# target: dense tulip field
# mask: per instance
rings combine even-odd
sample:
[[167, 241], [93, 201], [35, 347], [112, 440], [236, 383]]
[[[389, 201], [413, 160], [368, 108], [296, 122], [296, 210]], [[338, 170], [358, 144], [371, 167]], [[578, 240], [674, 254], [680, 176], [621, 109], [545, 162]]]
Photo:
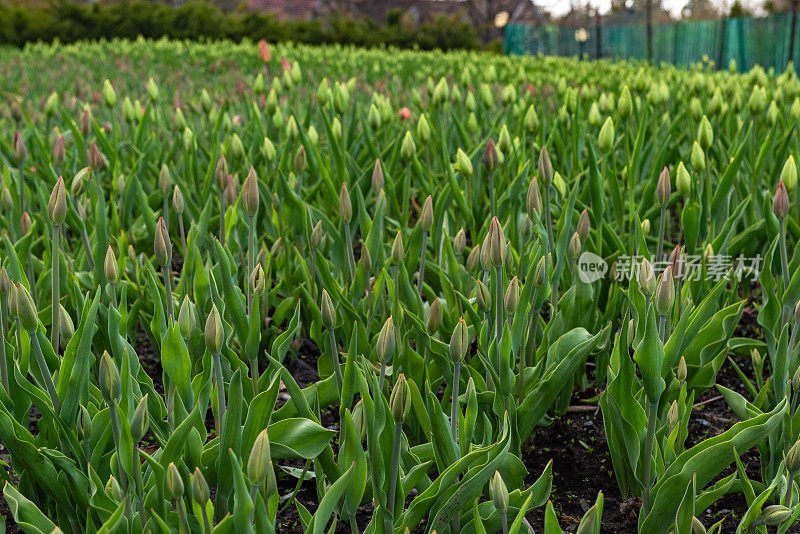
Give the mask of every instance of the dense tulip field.
[[687, 68], [555, 58], [286, 45], [176, 42], [138, 40], [0, 49], [0, 379], [0, 455], [5, 531], [91, 533], [490, 533], [635, 532], [654, 534], [797, 532], [800, 518], [800, 192], [796, 158], [800, 153], [800, 82], [790, 66], [785, 72], [715, 70], [708, 62]]

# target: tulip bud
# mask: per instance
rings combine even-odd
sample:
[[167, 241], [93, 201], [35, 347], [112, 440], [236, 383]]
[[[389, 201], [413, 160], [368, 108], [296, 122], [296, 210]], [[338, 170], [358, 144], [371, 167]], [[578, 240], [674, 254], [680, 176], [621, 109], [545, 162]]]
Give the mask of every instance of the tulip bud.
[[473, 172], [473, 166], [471, 160], [463, 150], [459, 148], [456, 155], [456, 163], [455, 168], [466, 178], [472, 177]]
[[763, 509], [762, 511], [760, 520], [761, 524], [768, 526], [775, 526], [783, 523], [793, 515], [793, 510], [782, 505], [770, 505]]
[[613, 121], [611, 117], [607, 117], [598, 135], [598, 147], [603, 153], [607, 153], [612, 149], [615, 137], [614, 126]]
[[142, 439], [147, 432], [149, 427], [149, 419], [147, 405], [148, 396], [146, 393], [139, 403], [135, 411], [131, 424], [131, 433], [134, 443], [134, 447]]
[[416, 152], [416, 147], [410, 131], [406, 131], [405, 135], [402, 142], [400, 152], [402, 159], [406, 162], [410, 161], [414, 156]]
[[259, 200], [258, 179], [254, 167], [251, 166], [250, 170], [244, 183], [242, 198], [245, 210], [249, 217], [254, 217], [258, 210], [259, 204]]
[[48, 214], [50, 221], [53, 226], [59, 226], [63, 224], [65, 220], [67, 207], [66, 203], [65, 188], [63, 178], [59, 177], [51, 193], [48, 205]]
[[64, 349], [66, 349], [67, 345], [74, 335], [75, 331], [74, 324], [71, 318], [64, 307], [59, 303], [59, 322], [58, 326], [59, 332], [59, 340], [60, 346]]
[[121, 381], [119, 372], [116, 364], [107, 351], [104, 351], [99, 364], [98, 371], [98, 386], [105, 401], [108, 405], [118, 402], [121, 397]]
[[668, 411], [667, 416], [667, 420], [669, 432], [671, 432], [678, 423], [678, 409], [677, 402], [673, 401]]
[[88, 411], [83, 404], [79, 404], [78, 408], [78, 412], [76, 420], [76, 425], [77, 435], [80, 441], [85, 441], [89, 440], [91, 433], [91, 418]]
[[167, 267], [171, 261], [172, 257], [172, 246], [163, 217], [160, 217], [156, 227], [154, 245], [155, 257], [158, 264], [162, 267]]
[[800, 469], [800, 440], [793, 445], [789, 451], [786, 456], [786, 466], [788, 471], [792, 474], [796, 474]]
[[683, 163], [684, 162], [680, 162], [677, 169], [676, 183], [676, 187], [679, 194], [684, 197], [688, 197], [691, 191], [691, 178]]
[[321, 309], [322, 323], [327, 329], [331, 329], [335, 328], [336, 320], [336, 312], [331, 299], [327, 291], [323, 288], [321, 298]]
[[546, 257], [542, 256], [539, 261], [537, 265], [534, 277], [534, 283], [537, 287], [541, 287], [545, 281], [546, 275]]
[[105, 488], [106, 493], [112, 497], [116, 501], [122, 501], [124, 498], [123, 492], [116, 478], [111, 474]]
[[321, 243], [322, 237], [322, 228], [321, 221], [318, 221], [314, 227], [311, 234], [310, 239], [310, 245], [312, 249], [316, 251], [319, 247]]
[[184, 492], [184, 487], [182, 478], [179, 471], [172, 461], [168, 466], [166, 473], [166, 484], [167, 490], [172, 499], [178, 500], [182, 499]]
[[543, 146], [541, 150], [538, 165], [538, 170], [539, 176], [546, 188], [548, 186], [553, 182], [553, 169], [549, 154], [545, 146]]
[[493, 217], [490, 224], [489, 234], [491, 237], [489, 252], [489, 258], [492, 264], [496, 267], [502, 267], [505, 258], [506, 248], [506, 240], [501, 226], [497, 217]]
[[513, 315], [516, 311], [519, 304], [520, 294], [518, 278], [515, 276], [509, 284], [504, 297], [504, 304], [505, 312], [509, 315]]
[[787, 216], [789, 209], [789, 202], [787, 190], [782, 180], [778, 184], [773, 201], [773, 211], [775, 215], [779, 220], [783, 220]]
[[65, 143], [63, 135], [59, 135], [56, 139], [53, 148], [53, 162], [59, 165], [63, 163], [65, 159]]
[[569, 256], [572, 261], [576, 261], [580, 255], [582, 246], [580, 236], [577, 232], [575, 232], [569, 242], [568, 249]]
[[307, 165], [307, 160], [305, 148], [303, 145], [300, 145], [297, 150], [294, 156], [293, 163], [293, 168], [294, 172], [298, 174], [302, 173], [305, 169]]
[[339, 199], [339, 213], [340, 217], [345, 224], [349, 223], [352, 217], [352, 207], [349, 193], [346, 184], [343, 183], [340, 190]]
[[192, 499], [203, 507], [210, 500], [210, 491], [208, 485], [203, 476], [199, 468], [196, 468], [192, 477]]
[[796, 323], [800, 324], [800, 301], [799, 301], [795, 308], [794, 314], [794, 318]]
[[11, 318], [15, 320], [18, 319], [17, 306], [17, 291], [16, 284], [12, 282], [8, 293], [8, 311]]
[[113, 107], [116, 104], [117, 98], [116, 92], [108, 79], [105, 79], [103, 86], [103, 97], [106, 104], [109, 108]]
[[656, 293], [655, 300], [656, 309], [659, 315], [666, 316], [673, 306], [675, 299], [675, 294], [674, 283], [672, 275], [672, 267], [668, 266], [662, 274]]
[[509, 496], [507, 488], [498, 470], [490, 480], [490, 491], [495, 509], [504, 514], [508, 507], [509, 501]]
[[792, 191], [796, 185], [798, 180], [798, 172], [793, 155], [790, 155], [784, 165], [780, 177], [780, 181], [782, 181], [788, 191]]
[[23, 329], [32, 334], [37, 330], [39, 322], [38, 321], [37, 309], [27, 288], [20, 283], [16, 284], [15, 298], [16, 314]]
[[439, 329], [441, 321], [441, 306], [437, 297], [430, 305], [426, 319], [426, 330], [429, 335], [434, 335]]
[[384, 186], [384, 176], [381, 165], [379, 159], [376, 159], [374, 166], [371, 180], [371, 184], [373, 189], [376, 193], [381, 190]]
[[590, 227], [590, 222], [588, 213], [588, 209], [584, 209], [581, 214], [576, 228], [576, 233], [579, 235], [581, 243], [585, 243], [588, 238]]
[[430, 140], [431, 132], [430, 126], [426, 118], [425, 114], [420, 114], [420, 116], [417, 125], [417, 135], [421, 142], [426, 143]]
[[643, 237], [649, 235], [651, 228], [651, 224], [649, 219], [646, 219], [641, 222], [641, 226], [640, 226]]
[[526, 198], [526, 209], [528, 217], [531, 221], [535, 220], [534, 212], [540, 217], [543, 210], [542, 198], [538, 186], [538, 182], [536, 177], [533, 177], [528, 188]]
[[708, 243], [704, 249], [703, 256], [703, 261], [707, 264], [711, 261], [712, 261], [715, 255], [715, 252], [711, 244], [712, 243]]
[[483, 159], [485, 167], [490, 174], [497, 168], [499, 161], [498, 152], [493, 139], [489, 138], [485, 147]]
[[173, 191], [173, 200], [172, 198], [173, 207], [177, 214], [181, 215], [185, 209], [185, 205], [183, 197], [180, 189], [178, 185], [176, 184]]
[[9, 189], [4, 183], [0, 192], [0, 202], [4, 211], [11, 212], [13, 209], [13, 199]]
[[260, 432], [255, 441], [251, 450], [247, 465], [247, 476], [251, 486], [259, 487], [263, 484], [267, 477], [267, 473], [271, 459], [270, 445], [267, 430], [266, 428]]
[[705, 154], [703, 150], [697, 141], [695, 141], [692, 146], [690, 160], [692, 166], [695, 171], [701, 172], [705, 170]]
[[684, 357], [682, 355], [678, 365], [677, 374], [677, 378], [681, 384], [682, 383], [685, 382], [687, 377], [688, 371], [686, 362]]
[[667, 167], [665, 166], [662, 171], [657, 184], [656, 193], [657, 201], [661, 207], [665, 207], [669, 201], [671, 194], [671, 185]]
[[492, 303], [492, 298], [490, 293], [487, 287], [482, 281], [478, 280], [476, 288], [476, 300], [480, 309], [485, 312], [487, 312], [490, 310]]
[[105, 257], [104, 268], [104, 272], [107, 279], [112, 284], [116, 282], [118, 275], [118, 270], [117, 259], [110, 245], [109, 246]]
[[363, 399], [361, 399], [355, 405], [352, 412], [352, 420], [357, 433], [362, 442], [366, 435], [367, 427], [366, 415], [364, 407]]
[[451, 336], [451, 340], [449, 346], [449, 352], [451, 361], [456, 362], [462, 361], [469, 347], [470, 343], [468, 328], [462, 316], [455, 327]]
[[692, 520], [692, 534], [706, 534], [706, 529], [697, 517], [693, 515]]
[[468, 272], [474, 275], [477, 271], [480, 264], [481, 254], [481, 244], [476, 244], [471, 250], [467, 258], [466, 263], [466, 268]]
[[196, 322], [194, 306], [187, 294], [184, 298], [179, 311], [178, 323], [181, 334], [184, 339], [187, 340], [191, 337], [196, 327]]
[[647, 258], [643, 258], [640, 267], [638, 275], [638, 280], [641, 291], [646, 295], [652, 295], [656, 289], [656, 281], [652, 265]]
[[229, 173], [228, 168], [227, 162], [224, 154], [220, 154], [215, 169], [215, 179], [220, 190], [224, 190], [227, 184], [227, 178]]
[[597, 102], [593, 102], [590, 108], [588, 116], [588, 120], [590, 125], [595, 128], [601, 124], [602, 118], [599, 107]]
[[395, 422], [402, 423], [406, 418], [410, 409], [411, 403], [411, 391], [403, 373], [399, 377], [392, 390], [389, 403], [390, 411]]
[[215, 304], [214, 304], [210, 313], [209, 314], [206, 322], [204, 334], [206, 347], [209, 352], [213, 355], [218, 355], [221, 351], [224, 339], [224, 331], [221, 318]]
[[622, 89], [617, 105], [617, 109], [621, 118], [625, 119], [631, 114], [632, 110], [632, 99], [629, 88], [626, 84]]
[[391, 261], [392, 265], [399, 265], [403, 261], [404, 255], [404, 246], [402, 236], [400, 231], [398, 230], [392, 246], [391, 253]]
[[419, 222], [423, 231], [428, 232], [432, 225], [433, 219], [433, 215], [432, 196], [429, 194], [424, 203], [421, 213], [420, 217]]
[[21, 163], [26, 159], [27, 155], [27, 148], [23, 139], [19, 131], [15, 131], [14, 134], [12, 144], [12, 154], [16, 162]]
[[395, 333], [392, 316], [389, 316], [382, 327], [378, 337], [376, 349], [379, 361], [382, 362], [387, 362], [392, 358], [395, 348]]

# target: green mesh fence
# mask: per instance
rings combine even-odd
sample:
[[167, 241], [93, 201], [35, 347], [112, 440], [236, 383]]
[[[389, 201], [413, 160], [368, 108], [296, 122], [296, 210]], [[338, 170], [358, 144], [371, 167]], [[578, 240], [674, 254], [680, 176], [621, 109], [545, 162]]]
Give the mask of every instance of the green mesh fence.
[[[780, 14], [761, 18], [728, 18], [724, 25], [724, 33], [721, 37], [723, 22], [719, 20], [681, 22], [653, 25], [653, 61], [687, 65], [701, 60], [706, 56], [716, 62], [719, 57], [719, 47], [723, 46], [721, 66], [727, 67], [732, 59], [740, 70], [746, 70], [757, 64], [767, 69], [783, 70], [788, 63], [791, 28], [791, 14]], [[575, 41], [575, 29], [551, 25], [510, 25], [506, 27], [505, 50], [508, 54], [536, 54], [570, 56], [582, 55], [594, 59], [597, 55], [596, 31], [593, 26], [586, 27], [590, 34], [588, 41], [581, 46]], [[603, 26], [601, 32], [601, 52], [603, 57], [625, 59], [647, 59], [646, 28], [644, 24], [635, 25]], [[794, 59], [800, 54], [800, 37], [796, 37]]]

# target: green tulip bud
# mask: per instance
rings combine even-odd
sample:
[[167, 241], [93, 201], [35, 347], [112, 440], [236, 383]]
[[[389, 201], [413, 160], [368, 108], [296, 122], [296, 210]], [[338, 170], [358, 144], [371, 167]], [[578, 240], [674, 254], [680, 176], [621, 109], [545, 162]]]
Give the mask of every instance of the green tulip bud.
[[251, 166], [250, 170], [245, 180], [243, 188], [242, 199], [245, 210], [249, 217], [254, 217], [258, 211], [259, 203], [259, 198], [258, 179], [254, 167]]
[[502, 267], [505, 258], [506, 248], [506, 240], [501, 226], [497, 217], [493, 217], [490, 226], [489, 234], [491, 237], [489, 252], [489, 258], [492, 264], [496, 267]]
[[485, 312], [487, 312], [490, 310], [492, 303], [492, 298], [488, 288], [482, 281], [478, 280], [476, 288], [476, 300], [480, 309]]
[[78, 408], [78, 412], [76, 420], [76, 425], [77, 435], [80, 441], [88, 441], [91, 435], [91, 418], [88, 411], [83, 404], [79, 404]]
[[545, 146], [543, 146], [541, 150], [538, 165], [539, 179], [541, 179], [546, 188], [548, 186], [553, 182], [553, 169], [549, 154]]
[[277, 156], [277, 153], [273, 143], [268, 137], [265, 137], [263, 142], [262, 149], [262, 153], [267, 161], [268, 162], [274, 162]]
[[432, 225], [433, 219], [433, 215], [432, 196], [429, 194], [424, 203], [420, 216], [419, 223], [423, 231], [428, 232]]
[[367, 430], [367, 422], [363, 399], [361, 399], [355, 405], [352, 412], [352, 418], [354, 426], [361, 441], [365, 438]]
[[497, 167], [499, 163], [499, 159], [498, 152], [493, 139], [489, 138], [485, 147], [483, 159], [485, 167], [489, 173], [492, 173]]
[[135, 113], [133, 105], [129, 97], [126, 96], [123, 101], [122, 106], [122, 111], [124, 120], [129, 124], [135, 122]]
[[404, 246], [402, 236], [400, 231], [398, 230], [392, 246], [391, 253], [391, 257], [390, 257], [392, 265], [399, 265], [403, 261], [404, 255]]
[[465, 152], [460, 148], [458, 148], [456, 156], [456, 163], [455, 168], [466, 178], [472, 177], [473, 172], [473, 166], [471, 161]]
[[688, 369], [685, 359], [682, 355], [678, 365], [677, 374], [677, 378], [680, 383], [684, 383], [687, 379]]
[[196, 467], [192, 479], [192, 499], [203, 507], [210, 500], [210, 491], [207, 483], [198, 466]]
[[50, 221], [53, 226], [59, 226], [63, 224], [65, 220], [67, 207], [66, 203], [65, 188], [63, 178], [59, 177], [50, 195], [48, 206], [48, 214]]
[[641, 228], [642, 235], [646, 237], [650, 232], [651, 228], [651, 224], [649, 219], [646, 219], [641, 222], [640, 228]]
[[668, 266], [663, 273], [660, 278], [655, 298], [656, 309], [659, 315], [666, 316], [673, 306], [675, 299], [675, 294], [674, 281], [672, 275], [672, 267]]
[[602, 118], [599, 107], [597, 102], [593, 102], [590, 108], [588, 116], [588, 120], [590, 125], [594, 128], [598, 127], [602, 120]]
[[11, 212], [13, 209], [14, 203], [9, 189], [4, 183], [0, 192], [0, 204], [2, 204], [2, 208], [7, 212]]
[[449, 346], [449, 352], [451, 361], [456, 362], [462, 361], [469, 347], [470, 341], [467, 326], [462, 316], [455, 327], [451, 336], [451, 340]]
[[762, 525], [771, 526], [780, 525], [790, 518], [793, 514], [793, 510], [782, 505], [770, 505], [763, 509], [759, 521]]
[[580, 255], [582, 246], [581, 244], [580, 233], [575, 232], [571, 238], [568, 247], [568, 252], [571, 260], [576, 262]]
[[137, 406], [131, 424], [131, 433], [135, 447], [147, 432], [149, 427], [149, 418], [147, 404], [148, 395], [146, 393]]
[[510, 153], [512, 149], [512, 144], [511, 137], [506, 124], [503, 124], [498, 139], [497, 148], [499, 152], [506, 153]]
[[38, 329], [39, 322], [38, 321], [37, 309], [27, 288], [18, 282], [15, 287], [15, 311], [22, 327], [26, 331], [32, 334]]
[[626, 84], [622, 89], [617, 105], [617, 109], [621, 118], [624, 119], [631, 115], [632, 109], [632, 99], [629, 88]]
[[123, 492], [116, 478], [111, 474], [105, 488], [105, 492], [115, 500], [119, 502], [123, 500], [124, 496]]
[[251, 450], [247, 465], [247, 476], [251, 486], [259, 487], [266, 481], [268, 468], [270, 467], [271, 455], [269, 439], [267, 429], [263, 429], [258, 435]]
[[116, 103], [117, 99], [117, 95], [116, 92], [108, 79], [104, 80], [103, 89], [102, 93], [106, 104], [109, 108], [113, 107]]
[[389, 316], [382, 327], [378, 336], [376, 349], [379, 361], [382, 362], [388, 362], [392, 357], [395, 350], [395, 331], [392, 317]]
[[692, 516], [692, 530], [693, 534], [706, 534], [706, 530], [704, 526], [696, 516]]
[[800, 471], [800, 441], [797, 441], [790, 449], [786, 456], [786, 466], [788, 471], [793, 475]]
[[536, 219], [534, 213], [541, 217], [543, 206], [541, 195], [538, 186], [538, 182], [536, 177], [533, 177], [528, 188], [526, 198], [526, 209], [528, 217], [532, 222]]
[[159, 94], [159, 89], [156, 83], [151, 76], [148, 81], [146, 89], [149, 97], [151, 101], [157, 101]]
[[66, 349], [67, 345], [74, 335], [75, 331], [74, 324], [71, 318], [64, 307], [59, 303], [59, 322], [58, 326], [59, 332], [59, 342], [62, 349]]
[[118, 275], [118, 270], [117, 259], [110, 245], [109, 246], [106, 253], [104, 265], [104, 272], [107, 279], [112, 284], [116, 282]]
[[542, 256], [539, 261], [537, 265], [534, 277], [534, 283], [537, 287], [541, 287], [545, 280], [546, 274], [546, 257]]
[[793, 102], [790, 109], [790, 115], [795, 121], [800, 120], [800, 98], [796, 97]]
[[638, 278], [640, 289], [645, 295], [652, 295], [656, 289], [656, 281], [654, 271], [651, 263], [647, 258], [643, 258], [639, 269]]
[[167, 267], [171, 261], [172, 257], [172, 247], [167, 228], [165, 223], [163, 217], [160, 217], [156, 227], [154, 245], [155, 257], [158, 264], [162, 267]]
[[698, 128], [697, 135], [697, 141], [703, 150], [708, 150], [713, 142], [713, 131], [709, 121], [705, 115], [704, 115], [702, 119]]
[[407, 162], [411, 160], [414, 156], [416, 152], [416, 146], [412, 137], [410, 131], [406, 131], [405, 135], [402, 142], [400, 152], [402, 159]]
[[382, 168], [379, 159], [376, 159], [373, 169], [371, 180], [371, 184], [373, 189], [376, 193], [384, 188], [384, 176]]
[[109, 405], [119, 402], [121, 395], [121, 381], [119, 372], [116, 364], [107, 351], [104, 351], [98, 367], [98, 386], [105, 401]]
[[323, 288], [321, 298], [321, 309], [322, 323], [327, 329], [331, 329], [335, 328], [336, 320], [336, 312], [330, 297], [326, 290]]
[[172, 499], [178, 500], [182, 499], [184, 492], [184, 487], [182, 478], [178, 469], [172, 461], [168, 466], [166, 473], [166, 484], [167, 490]]
[[509, 496], [507, 488], [498, 470], [494, 475], [490, 479], [490, 492], [495, 509], [501, 513], [505, 513], [509, 504]]
[[607, 117], [606, 121], [604, 122], [598, 135], [598, 146], [603, 153], [607, 153], [612, 149], [615, 138], [615, 134], [613, 121], [611, 117]]
[[195, 311], [194, 306], [187, 294], [184, 298], [179, 311], [178, 323], [181, 335], [185, 340], [188, 340], [194, 332], [196, 325]]
[[15, 131], [13, 138], [12, 145], [12, 154], [16, 162], [21, 162], [25, 160], [27, 156], [27, 148], [23, 139], [19, 131]]
[[315, 251], [319, 248], [323, 236], [322, 232], [323, 232], [322, 228], [321, 221], [318, 221], [314, 227], [311, 234], [310, 239], [310, 244], [311, 248]]
[[579, 217], [578, 223], [576, 228], [576, 232], [579, 236], [581, 243], [585, 243], [588, 238], [589, 233], [590, 229], [590, 222], [588, 213], [588, 209], [584, 209]]
[[56, 164], [60, 165], [64, 162], [66, 155], [65, 150], [65, 143], [63, 135], [58, 135], [53, 145], [53, 160]]
[[402, 423], [406, 418], [410, 409], [411, 403], [411, 395], [410, 388], [403, 373], [401, 374], [395, 384], [390, 396], [389, 407], [393, 418], [396, 423]]
[[691, 178], [682, 161], [678, 165], [676, 179], [676, 185], [677, 191], [683, 198], [688, 197], [691, 191]]
[[229, 174], [228, 165], [224, 154], [220, 154], [215, 169], [215, 179], [218, 186], [220, 190], [224, 190], [227, 184]]
[[526, 131], [530, 134], [534, 133], [538, 127], [539, 123], [539, 119], [532, 103], [528, 108], [526, 112], [523, 120], [523, 124]]
[[352, 206], [349, 193], [346, 184], [342, 183], [340, 190], [339, 197], [339, 215], [342, 220], [345, 224], [349, 223], [352, 217]]
[[327, 78], [323, 78], [320, 83], [318, 87], [316, 95], [318, 101], [322, 107], [327, 107], [330, 102], [331, 98], [331, 93], [329, 85]]
[[49, 117], [53, 116], [57, 110], [59, 103], [59, 96], [57, 92], [52, 92], [45, 101], [44, 110], [45, 115]]
[[667, 167], [665, 166], [661, 173], [657, 184], [656, 193], [657, 200], [660, 206], [664, 207], [668, 204], [671, 194], [671, 184]]
[[705, 170], [705, 154], [699, 143], [695, 141], [693, 144], [691, 152], [690, 161], [692, 166], [695, 171], [701, 172]]
[[787, 216], [789, 208], [789, 202], [787, 190], [784, 182], [780, 180], [776, 189], [773, 201], [773, 211], [778, 220], [782, 220]]
[[793, 155], [789, 155], [789, 156], [782, 169], [780, 179], [784, 184], [787, 190], [788, 191], [792, 191], [796, 185], [798, 180], [798, 172]]
[[441, 322], [441, 309], [439, 299], [436, 297], [429, 307], [426, 319], [426, 330], [429, 335], [434, 335], [438, 332]]
[[466, 268], [468, 272], [474, 275], [477, 271], [480, 264], [481, 254], [481, 244], [476, 244], [471, 250], [467, 257], [466, 264]]
[[519, 305], [520, 293], [518, 278], [516, 276], [511, 280], [504, 296], [504, 306], [506, 314], [513, 315], [516, 311]]
[[673, 401], [668, 411], [667, 416], [667, 420], [669, 432], [671, 432], [679, 422], [678, 417], [679, 416], [677, 402]]
[[207, 349], [212, 356], [220, 354], [224, 340], [224, 331], [221, 318], [215, 304], [214, 304], [211, 311], [208, 316], [204, 331], [205, 344]]
[[479, 128], [477, 118], [474, 112], [470, 112], [467, 118], [466, 127], [467, 131], [473, 134], [477, 132]]

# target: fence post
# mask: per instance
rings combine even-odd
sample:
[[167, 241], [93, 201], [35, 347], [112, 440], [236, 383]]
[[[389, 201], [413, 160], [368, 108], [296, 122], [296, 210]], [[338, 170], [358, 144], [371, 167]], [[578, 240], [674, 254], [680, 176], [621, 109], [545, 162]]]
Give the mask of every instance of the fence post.
[[798, 0], [792, 0], [791, 4], [792, 8], [791, 31], [790, 36], [790, 40], [788, 60], [789, 62], [793, 62], [793, 57], [795, 41], [796, 26], [797, 18], [797, 14]]
[[596, 47], [596, 59], [602, 59], [602, 36], [601, 29], [602, 31], [601, 17], [600, 13], [599, 8], [595, 8], [595, 25]]
[[648, 62], [652, 63], [653, 54], [652, 51], [652, 39], [653, 35], [652, 24], [652, 0], [647, 0], [646, 7], [646, 27], [647, 49], [647, 56]]
[[716, 64], [716, 69], [719, 70], [722, 68], [722, 62], [724, 54], [725, 44], [726, 38], [727, 14], [724, 14], [721, 20], [719, 39], [718, 54]]

